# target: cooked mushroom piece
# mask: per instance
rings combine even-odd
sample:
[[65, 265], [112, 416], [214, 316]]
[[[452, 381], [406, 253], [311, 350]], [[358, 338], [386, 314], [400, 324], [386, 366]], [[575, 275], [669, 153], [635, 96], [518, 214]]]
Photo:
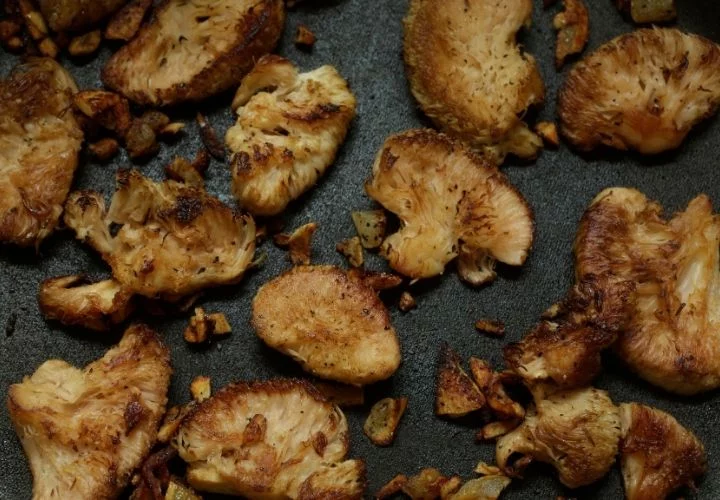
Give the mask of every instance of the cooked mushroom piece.
[[435, 415], [446, 416], [454, 418], [464, 416], [471, 412], [481, 409], [485, 404], [485, 398], [478, 387], [463, 369], [461, 356], [446, 343], [443, 343], [439, 351], [436, 384]]
[[108, 351], [102, 358], [91, 363], [82, 371], [61, 360], [50, 360], [41, 365], [33, 375], [10, 387], [7, 401], [9, 414], [29, 461], [34, 481], [32, 498], [116, 498], [127, 484], [134, 469], [139, 466], [156, 441], [157, 429], [165, 409], [171, 372], [169, 351], [149, 327], [137, 324], [127, 330], [119, 344]]
[[562, 134], [579, 150], [590, 150], [602, 145], [622, 150], [633, 149], [643, 154], [654, 154], [677, 148], [695, 124], [715, 113], [720, 102], [720, 47], [711, 41], [696, 35], [684, 33], [676, 29], [655, 28], [638, 30], [613, 39], [579, 62], [570, 71], [559, 93], [558, 108]]
[[522, 425], [499, 439], [496, 446], [496, 460], [500, 469], [512, 471], [511, 455], [522, 454], [550, 464], [558, 470], [560, 481], [571, 489], [593, 483], [605, 475], [614, 463], [620, 437], [620, 417], [618, 408], [614, 405], [606, 392], [593, 388], [585, 388], [566, 391], [557, 391], [546, 397], [536, 397], [534, 410], [529, 411]]
[[75, 31], [92, 26], [111, 15], [129, 0], [38, 0], [39, 7], [50, 28], [56, 32]]
[[339, 148], [343, 142], [355, 113], [356, 101], [346, 82], [334, 67], [327, 65], [306, 73], [300, 73], [293, 63], [279, 56], [269, 55], [260, 59], [252, 70], [243, 80], [233, 100], [233, 108], [238, 113], [237, 123], [227, 131], [225, 141], [232, 154], [231, 164], [234, 194], [243, 208], [254, 214], [268, 216], [281, 213], [289, 203], [311, 188], [334, 161]]
[[159, 5], [149, 22], [140, 29], [136, 36], [109, 59], [102, 72], [102, 80], [106, 86], [121, 93], [136, 103], [143, 105], [171, 105], [186, 101], [198, 101], [235, 86], [251, 68], [254, 61], [274, 48], [282, 32], [285, 14], [282, 0], [197, 0], [190, 2], [183, 0], [166, 0]]
[[392, 479], [386, 484], [376, 493], [375, 498], [380, 499], [388, 498], [401, 492], [408, 496], [412, 500], [422, 500], [447, 499], [461, 487], [462, 483], [462, 479], [458, 476], [446, 477], [438, 470], [433, 468], [424, 468], [415, 475], [408, 477], [402, 474], [398, 475]]
[[239, 215], [203, 190], [172, 181], [156, 183], [134, 170], [120, 170], [117, 175], [117, 190], [107, 211], [102, 197], [98, 193], [85, 191], [72, 193], [66, 205], [65, 223], [76, 232], [77, 238], [90, 244], [112, 268], [114, 278], [124, 287], [135, 294], [172, 301], [195, 293], [205, 288], [239, 282], [252, 260], [255, 246], [255, 227], [252, 218]]
[[583, 50], [588, 40], [589, 34], [589, 18], [587, 9], [582, 0], [563, 0], [564, 10], [556, 15], [553, 20], [553, 25], [558, 32], [556, 41], [555, 60], [556, 69], [562, 67], [566, 58], [571, 55], [579, 53]]
[[268, 381], [230, 384], [197, 406], [182, 424], [173, 442], [183, 460], [188, 464], [187, 481], [196, 490], [242, 496], [250, 499], [283, 498], [293, 499], [326, 498], [361, 499], [365, 488], [365, 466], [361, 460], [346, 460], [349, 446], [349, 432], [345, 417], [338, 407], [327, 402], [316, 389], [305, 381], [276, 379]]
[[633, 310], [635, 286], [633, 282], [619, 279], [605, 278], [579, 283], [573, 287], [564, 301], [558, 304], [556, 313], [551, 320], [540, 321], [520, 342], [508, 344], [503, 350], [507, 366], [523, 379], [529, 387], [539, 383], [550, 383], [567, 389], [587, 386], [601, 371], [601, 352], [612, 345], [629, 322]]
[[47, 58], [31, 58], [14, 68], [7, 79], [0, 81], [0, 170], [0, 241], [25, 246], [37, 245], [55, 229], [62, 212], [62, 207], [70, 189], [84, 135], [73, 114], [67, 110], [71, 105], [71, 97], [78, 90], [70, 74], [54, 61]]
[[136, 35], [147, 12], [152, 6], [154, 0], [131, 0], [111, 18], [105, 30], [105, 38], [111, 40], [121, 40], [126, 42], [132, 39]]
[[508, 152], [524, 158], [534, 158], [542, 145], [541, 139], [530, 130], [522, 118], [528, 108], [544, 100], [544, 85], [534, 58], [521, 50], [516, 41], [516, 33], [531, 20], [532, 0], [507, 0], [502, 2], [487, 0], [469, 2], [465, 0], [412, 0], [405, 21], [404, 56], [411, 89], [424, 112], [444, 131], [459, 137], [476, 147], [491, 149], [500, 161]]
[[128, 291], [119, 283], [112, 279], [91, 283], [85, 277], [78, 275], [72, 275], [48, 279], [42, 282], [38, 297], [38, 301], [41, 311], [46, 318], [56, 320], [67, 325], [75, 325], [99, 331], [108, 330], [114, 325], [124, 322], [133, 311], [132, 293]]
[[598, 289], [606, 288], [601, 281], [625, 280], [633, 283], [636, 289], [628, 324], [622, 331], [615, 346], [620, 357], [644, 379], [667, 390], [681, 394], [692, 394], [720, 387], [720, 320], [715, 313], [720, 306], [720, 220], [712, 211], [712, 204], [706, 195], [700, 195], [690, 202], [685, 210], [667, 220], [662, 217], [662, 207], [634, 189], [609, 188], [597, 195], [582, 218], [575, 241], [576, 274], [578, 279], [595, 282]]
[[397, 370], [401, 358], [398, 338], [390, 321], [389, 313], [373, 289], [359, 279], [354, 278], [341, 269], [331, 266], [298, 266], [262, 286], [254, 298], [252, 308], [252, 323], [258, 336], [268, 345], [292, 357], [307, 371], [319, 377], [356, 385], [364, 385], [386, 379]]
[[412, 278], [426, 278], [442, 274], [447, 263], [459, 256], [458, 268], [461, 278], [476, 286], [493, 280], [495, 260], [517, 266], [524, 264], [532, 244], [534, 227], [532, 211], [523, 197], [499, 170], [458, 142], [431, 130], [413, 130], [389, 137], [375, 159], [372, 176], [364, 186], [369, 196], [397, 215], [401, 222], [400, 230], [384, 239], [380, 251], [394, 270]]
[[675, 3], [675, 0], [616, 0], [616, 4], [620, 10], [628, 13], [635, 23], [657, 23], [671, 21], [675, 19], [677, 15]]
[[621, 463], [626, 499], [631, 500], [641, 500], [653, 498], [665, 498], [682, 486], [693, 486], [693, 480], [707, 471], [707, 459], [704, 446], [692, 432], [682, 426], [674, 417], [660, 410], [636, 403], [620, 405], [622, 429], [621, 454]]
[[369, 439], [377, 446], [389, 446], [394, 440], [396, 431], [407, 406], [408, 399], [404, 397], [399, 398], [385, 398], [379, 401], [372, 407], [363, 427], [364, 432]]

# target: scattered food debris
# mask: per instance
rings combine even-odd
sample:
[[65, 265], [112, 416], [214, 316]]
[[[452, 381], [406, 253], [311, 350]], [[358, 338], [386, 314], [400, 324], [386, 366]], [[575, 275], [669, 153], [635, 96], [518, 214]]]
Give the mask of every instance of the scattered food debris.
[[543, 140], [547, 144], [554, 147], [558, 147], [560, 142], [557, 127], [554, 122], [542, 121], [536, 123], [535, 127], [535, 131]]
[[356, 236], [339, 242], [336, 246], [336, 250], [344, 255], [348, 260], [351, 267], [361, 267], [364, 262], [363, 248], [359, 237]]
[[153, 0], [132, 0], [115, 14], [109, 22], [105, 30], [105, 38], [112, 40], [130, 41], [138, 31], [147, 12], [152, 5]]
[[119, 152], [119, 145], [118, 141], [112, 138], [104, 138], [88, 145], [88, 149], [95, 159], [100, 162], [106, 162], [113, 158]]
[[295, 39], [295, 43], [297, 46], [304, 47], [310, 49], [313, 47], [317, 39], [315, 34], [311, 31], [309, 27], [303, 24], [299, 24], [297, 28]]
[[555, 65], [558, 69], [562, 67], [566, 58], [571, 55], [580, 53], [586, 45], [589, 35], [589, 19], [587, 9], [582, 0], [563, 0], [565, 10], [557, 14], [554, 18], [553, 22], [554, 28], [558, 31], [556, 43], [555, 60]]
[[190, 343], [201, 343], [207, 341], [211, 335], [223, 335], [231, 333], [231, 328], [224, 314], [218, 313], [206, 314], [202, 308], [198, 307], [191, 318], [188, 326], [185, 331], [184, 336], [185, 340]]
[[201, 139], [210, 154], [216, 159], [220, 161], [225, 161], [226, 152], [224, 143], [219, 139], [215, 130], [202, 113], [197, 113], [196, 119], [199, 127]]
[[462, 361], [458, 353], [453, 350], [447, 343], [443, 343], [440, 347], [436, 387], [436, 393], [435, 412], [437, 416], [460, 417], [480, 409], [485, 405], [485, 398], [477, 386], [464, 370], [461, 365]]
[[210, 377], [206, 376], [198, 376], [193, 379], [190, 385], [190, 391], [193, 399], [199, 403], [209, 398], [211, 394], [211, 381]]
[[481, 320], [476, 321], [475, 326], [477, 330], [486, 334], [490, 336], [497, 337], [503, 337], [505, 334], [505, 325], [502, 321], [496, 320], [481, 319]]
[[383, 210], [373, 210], [371, 211], [352, 211], [351, 216], [357, 232], [361, 240], [362, 246], [367, 249], [377, 248], [381, 245], [384, 238], [387, 225], [387, 216]]
[[377, 446], [389, 446], [394, 440], [396, 431], [407, 405], [408, 400], [405, 396], [398, 398], [385, 398], [379, 401], [372, 407], [363, 427], [364, 432], [369, 439]]
[[299, 227], [291, 234], [281, 233], [274, 236], [274, 241], [276, 245], [284, 248], [288, 248], [289, 252], [289, 257], [293, 265], [309, 265], [311, 254], [311, 240], [318, 227], [317, 223], [311, 222]]
[[69, 55], [78, 57], [83, 56], [87, 56], [95, 53], [98, 49], [102, 40], [102, 35], [100, 30], [95, 30], [88, 33], [73, 38], [70, 42], [68, 48]]
[[417, 307], [416, 299], [407, 291], [403, 291], [400, 297], [398, 307], [401, 312], [407, 312]]

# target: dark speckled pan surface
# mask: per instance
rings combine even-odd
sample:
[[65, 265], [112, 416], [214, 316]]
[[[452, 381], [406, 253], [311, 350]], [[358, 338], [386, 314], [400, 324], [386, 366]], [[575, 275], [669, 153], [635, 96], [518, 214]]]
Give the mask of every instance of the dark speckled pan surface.
[[[478, 290], [463, 285], [451, 269], [443, 276], [412, 287], [419, 308], [405, 315], [396, 310], [396, 297], [388, 296], [392, 316], [402, 343], [403, 365], [392, 379], [367, 389], [367, 407], [346, 411], [352, 431], [352, 455], [367, 460], [370, 487], [368, 496], [397, 473], [412, 473], [428, 465], [469, 479], [478, 460], [493, 461], [494, 445], [475, 443], [473, 426], [437, 419], [433, 413], [435, 360], [440, 342], [447, 341], [464, 356], [475, 355], [501, 364], [503, 342], [520, 339], [548, 306], [562, 296], [572, 280], [571, 246], [577, 222], [590, 199], [603, 188], [615, 185], [634, 186], [675, 212], [700, 192], [708, 193], [720, 211], [720, 119], [711, 119], [694, 130], [678, 151], [650, 159], [611, 151], [581, 157], [566, 147], [544, 151], [535, 163], [509, 163], [502, 168], [534, 208], [537, 227], [536, 247], [522, 269], [501, 269], [496, 282]], [[373, 206], [362, 189], [377, 150], [389, 134], [427, 124], [408, 90], [402, 63], [402, 21], [407, 5], [405, 0], [307, 0], [306, 5], [290, 10], [279, 52], [306, 69], [332, 63], [348, 79], [358, 99], [358, 116], [334, 166], [311, 192], [292, 204], [284, 219], [289, 228], [314, 220], [320, 225], [313, 243], [313, 262], [344, 265], [344, 258], [335, 252], [335, 242], [355, 234], [349, 211]], [[99, 277], [108, 275], [108, 269], [92, 250], [73, 240], [70, 231], [59, 231], [43, 243], [39, 253], [0, 248], [0, 392], [50, 358], [61, 358], [80, 366], [98, 357], [119, 338], [119, 334], [85, 333], [43, 321], [35, 299], [40, 281], [51, 276], [82, 272]], [[200, 301], [206, 310], [225, 312], [234, 330], [230, 337], [198, 350], [181, 339], [187, 315], [152, 322], [171, 348], [175, 372], [171, 389], [172, 403], [184, 402], [189, 398], [188, 385], [197, 374], [211, 375], [215, 388], [234, 380], [302, 375], [295, 363], [263, 346], [249, 326], [250, 302], [259, 286], [289, 267], [285, 253], [267, 242], [259, 249], [268, 253], [266, 265], [237, 285], [208, 292]], [[708, 499], [720, 498], [720, 393], [685, 398], [668, 395], [633, 376], [610, 353], [604, 359], [605, 370], [595, 385], [609, 391], [616, 402], [639, 401], [667, 411], [698, 434], [708, 450], [709, 469], [696, 494], [685, 492], [685, 496]], [[621, 476], [617, 468], [597, 484], [572, 492], [562, 487], [549, 466], [531, 466], [524, 480], [513, 482], [503, 498], [554, 498], [558, 495], [598, 499], [622, 498]], [[553, 120], [556, 94], [564, 73], [556, 73], [553, 64], [554, 36], [551, 19], [558, 7], [543, 11], [537, 0], [532, 27], [522, 35], [522, 43], [538, 59], [547, 88], [547, 103], [537, 116]], [[0, 416], [0, 499], [23, 499], [31, 496], [31, 474], [3, 404]], [[408, 396], [409, 404], [393, 447], [376, 449], [361, 432], [370, 405], [384, 396]], [[150, 161], [135, 165], [145, 174], [160, 180], [163, 166], [176, 154], [192, 157], [201, 144], [194, 121], [195, 106], [172, 110], [173, 118], [189, 121], [185, 134]], [[720, 41], [720, 6], [713, 0], [679, 0], [679, 28]], [[587, 0], [591, 23], [590, 49], [634, 27], [616, 11], [611, 0]], [[132, 164], [123, 152], [112, 164], [102, 165], [83, 158], [74, 187], [96, 189], [109, 196], [114, 190], [114, 171]], [[113, 49], [105, 45], [98, 57], [87, 61], [62, 60], [83, 89], [99, 86], [99, 70]], [[198, 105], [222, 135], [233, 121], [228, 94]], [[214, 160], [208, 172], [207, 190], [231, 204], [228, 167]], [[497, 318], [507, 323], [506, 339], [487, 338], [473, 329], [475, 319]], [[296, 50], [292, 41], [297, 24], [306, 23], [319, 37], [312, 53]], [[17, 61], [16, 57], [1, 53], [0, 70], [4, 76]], [[384, 261], [372, 255], [369, 268], [384, 269]], [[17, 318], [13, 334], [7, 335], [4, 327], [13, 316]]]

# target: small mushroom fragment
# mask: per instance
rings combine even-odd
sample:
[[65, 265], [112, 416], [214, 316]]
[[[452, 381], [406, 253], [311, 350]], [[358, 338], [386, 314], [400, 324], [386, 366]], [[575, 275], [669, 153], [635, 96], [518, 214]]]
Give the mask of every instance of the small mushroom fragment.
[[682, 486], [694, 487], [693, 480], [707, 471], [707, 458], [704, 446], [692, 432], [682, 426], [674, 417], [660, 410], [636, 403], [620, 404], [620, 412], [622, 428], [622, 438], [620, 447], [622, 472], [626, 498], [630, 500], [642, 500], [652, 498], [665, 498]]
[[133, 38], [138, 31], [147, 12], [153, 4], [153, 0], [131, 0], [111, 18], [105, 30], [105, 38], [112, 40], [119, 40], [127, 42]]
[[363, 282], [371, 288], [377, 291], [381, 291], [395, 288], [401, 285], [403, 281], [402, 277], [391, 273], [370, 271], [360, 268], [352, 268], [348, 270], [348, 275]]
[[564, 63], [567, 57], [571, 55], [580, 53], [586, 45], [589, 35], [589, 19], [587, 9], [582, 0], [563, 0], [564, 10], [556, 15], [553, 20], [554, 29], [558, 30], [555, 54], [555, 66], [559, 69]]
[[224, 314], [218, 313], [206, 314], [202, 307], [195, 308], [194, 314], [191, 318], [188, 326], [185, 331], [184, 336], [185, 340], [190, 343], [202, 343], [208, 340], [211, 336], [215, 335], [219, 336], [231, 333], [231, 328]]
[[241, 496], [251, 499], [278, 498], [298, 499], [317, 498], [342, 498], [350, 500], [360, 500], [366, 487], [364, 463], [360, 460], [347, 460], [349, 433], [345, 417], [339, 408], [327, 402], [316, 389], [305, 381], [276, 379], [262, 382], [243, 382], [229, 385], [198, 405], [184, 420], [172, 443], [188, 466], [186, 479], [196, 490]]
[[365, 185], [367, 194], [399, 217], [402, 227], [383, 241], [380, 252], [394, 270], [412, 278], [428, 278], [442, 274], [450, 261], [459, 257], [458, 270], [461, 278], [475, 286], [494, 280], [495, 260], [518, 266], [524, 263], [532, 245], [534, 228], [532, 212], [526, 201], [499, 170], [458, 142], [429, 129], [407, 131], [388, 138], [375, 160], [372, 176]]
[[133, 295], [119, 283], [112, 279], [92, 283], [82, 276], [78, 275], [60, 277], [47, 279], [42, 282], [38, 296], [38, 301], [41, 312], [48, 319], [56, 320], [64, 324], [78, 326], [99, 331], [109, 330], [113, 326], [124, 322], [134, 310]]
[[394, 440], [396, 431], [407, 405], [408, 399], [404, 396], [399, 398], [385, 398], [379, 401], [372, 407], [363, 427], [364, 432], [369, 439], [377, 446], [390, 446]]
[[560, 481], [569, 488], [575, 488], [593, 483], [605, 475], [614, 463], [619, 444], [621, 424], [619, 410], [612, 402], [606, 392], [593, 388], [585, 388], [554, 392], [546, 397], [536, 393], [534, 410], [529, 411], [523, 423], [516, 429], [498, 439], [496, 446], [496, 460], [500, 469], [512, 473], [511, 455], [522, 454], [551, 465], [558, 470]]
[[356, 236], [339, 242], [336, 246], [336, 250], [344, 255], [348, 259], [348, 263], [353, 267], [361, 267], [364, 262], [363, 248], [359, 237]]
[[501, 474], [495, 475], [487, 475], [481, 478], [473, 479], [464, 483], [462, 487], [456, 492], [447, 498], [450, 500], [497, 500], [505, 489], [511, 482], [510, 478]]
[[226, 151], [223, 142], [219, 139], [213, 126], [209, 122], [205, 116], [200, 113], [197, 113], [196, 118], [198, 125], [201, 139], [205, 147], [210, 154], [212, 156], [219, 161], [225, 161]]
[[98, 49], [102, 40], [102, 34], [100, 30], [95, 30], [73, 38], [70, 42], [68, 49], [69, 55], [78, 57], [83, 56], [87, 56], [95, 53]]
[[203, 499], [190, 488], [184, 485], [175, 478], [171, 478], [168, 485], [165, 495], [164, 500], [201, 500]]
[[545, 144], [555, 147], [559, 145], [560, 141], [558, 133], [557, 127], [554, 122], [541, 121], [536, 123], [535, 127], [535, 131], [543, 140]]
[[333, 66], [326, 65], [302, 74], [291, 61], [275, 55], [269, 55], [260, 59], [252, 70], [243, 80], [231, 105], [238, 115], [236, 124], [227, 131], [225, 141], [232, 154], [231, 165], [233, 193], [243, 208], [256, 215], [270, 216], [280, 214], [289, 203], [310, 189], [333, 163], [355, 115], [356, 100], [345, 80]]
[[412, 0], [404, 24], [404, 57], [411, 90], [424, 112], [445, 132], [466, 141], [475, 148], [486, 148], [500, 161], [509, 153], [525, 158], [534, 158], [543, 144], [522, 119], [529, 107], [542, 103], [544, 96], [544, 85], [535, 60], [530, 54], [523, 53], [516, 39], [517, 32], [531, 21], [533, 0], [478, 1], [456, 0]]
[[313, 47], [317, 39], [315, 34], [311, 31], [309, 27], [303, 24], [299, 24], [297, 28], [294, 42], [296, 46], [302, 47], [310, 49]]
[[128, 483], [132, 473], [149, 453], [156, 440], [157, 428], [165, 409], [171, 372], [170, 354], [155, 332], [145, 325], [134, 325], [127, 329], [121, 341], [101, 358], [81, 370], [61, 360], [47, 360], [30, 376], [9, 387], [7, 403], [9, 414], [27, 456], [33, 476], [33, 498], [116, 498]]
[[387, 225], [387, 218], [384, 210], [371, 210], [367, 211], [353, 211], [351, 214], [352, 220], [362, 244], [363, 248], [372, 249], [380, 247], [384, 239]]
[[88, 149], [96, 160], [102, 162], [106, 162], [113, 158], [118, 152], [120, 147], [118, 141], [112, 138], [104, 138], [88, 145]]
[[204, 187], [204, 174], [209, 165], [209, 156], [206, 150], [202, 147], [198, 152], [194, 160], [191, 162], [182, 157], [175, 157], [170, 164], [166, 165], [165, 169], [165, 173], [168, 178], [193, 186], [200, 188]]
[[133, 120], [127, 99], [113, 92], [95, 89], [81, 91], [75, 94], [73, 98], [73, 106], [93, 122], [107, 130], [114, 132], [120, 137], [124, 137], [133, 124]]
[[190, 387], [190, 391], [194, 401], [200, 403], [207, 399], [211, 396], [211, 381], [210, 377], [206, 376], [197, 376], [192, 380]]
[[39, 0], [38, 3], [43, 15], [51, 29], [55, 32], [77, 31], [95, 25], [112, 14], [125, 4], [128, 0]]
[[446, 416], [454, 418], [464, 416], [485, 406], [485, 398], [477, 386], [462, 368], [462, 358], [446, 343], [442, 343], [439, 353], [436, 388], [435, 414], [439, 416]]
[[398, 307], [401, 312], [408, 312], [413, 309], [417, 307], [416, 299], [407, 291], [402, 291], [398, 304]]
[[629, 14], [634, 22], [639, 24], [650, 23], [660, 23], [674, 20], [677, 15], [675, 4], [675, 0], [616, 0], [617, 8]]
[[479, 331], [493, 337], [503, 337], [505, 334], [505, 326], [504, 322], [497, 320], [482, 319], [475, 322], [475, 328]]
[[141, 105], [166, 106], [188, 101], [199, 101], [236, 86], [256, 60], [273, 49], [282, 33], [285, 15], [283, 0], [196, 0], [192, 2], [181, 0], [167, 0], [158, 6], [148, 23], [141, 27], [134, 38], [111, 56], [102, 71], [102, 80], [107, 87], [121, 93], [129, 99]]
[[445, 499], [450, 495], [459, 489], [462, 483], [462, 479], [458, 476], [448, 477], [443, 476], [437, 469], [431, 468], [424, 468], [415, 475], [408, 477], [401, 474], [395, 477], [385, 485], [376, 493], [375, 498], [380, 500], [388, 498], [398, 493], [402, 492], [413, 500], [433, 500], [438, 498]]
[[720, 46], [702, 37], [667, 28], [638, 29], [611, 40], [573, 66], [559, 92], [558, 105], [561, 134], [579, 149], [585, 151], [603, 145], [622, 150], [632, 149], [644, 154], [655, 154], [677, 148], [696, 124], [714, 114], [720, 104]]
[[289, 253], [289, 257], [293, 265], [309, 265], [311, 254], [311, 240], [318, 227], [317, 223], [311, 222], [299, 227], [290, 234], [281, 233], [274, 236], [274, 241], [277, 246], [288, 248]]
[[364, 385], [389, 378], [397, 369], [400, 363], [399, 341], [390, 321], [389, 313], [375, 291], [360, 280], [350, 276], [344, 271], [334, 266], [297, 266], [262, 286], [254, 298], [252, 308], [252, 323], [258, 336], [268, 345], [292, 357], [307, 371], [319, 377], [355, 385]]

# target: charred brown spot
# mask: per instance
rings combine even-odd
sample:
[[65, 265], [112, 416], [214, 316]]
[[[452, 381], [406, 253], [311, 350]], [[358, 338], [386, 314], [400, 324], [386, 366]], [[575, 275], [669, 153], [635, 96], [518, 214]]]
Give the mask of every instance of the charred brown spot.
[[178, 196], [176, 202], [174, 210], [176, 220], [182, 223], [190, 223], [203, 213], [203, 203], [199, 198], [188, 196]]
[[312, 444], [313, 448], [320, 457], [324, 457], [325, 450], [328, 444], [328, 440], [324, 433], [318, 432], [312, 436]]
[[136, 399], [128, 403], [124, 411], [123, 417], [125, 421], [126, 429], [126, 435], [129, 434], [140, 421], [142, 419], [144, 412], [144, 408], [140, 402]]
[[264, 440], [267, 428], [267, 421], [265, 417], [259, 413], [253, 416], [243, 432], [243, 444], [246, 445], [260, 442]]

